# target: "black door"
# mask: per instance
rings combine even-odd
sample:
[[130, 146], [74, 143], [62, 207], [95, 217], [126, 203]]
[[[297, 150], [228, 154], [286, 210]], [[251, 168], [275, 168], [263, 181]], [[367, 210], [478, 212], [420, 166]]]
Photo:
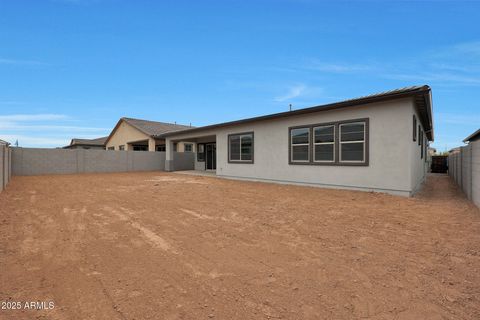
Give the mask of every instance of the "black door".
[[216, 168], [216, 144], [214, 143], [210, 143], [205, 145], [206, 151], [206, 169], [209, 170], [215, 170]]

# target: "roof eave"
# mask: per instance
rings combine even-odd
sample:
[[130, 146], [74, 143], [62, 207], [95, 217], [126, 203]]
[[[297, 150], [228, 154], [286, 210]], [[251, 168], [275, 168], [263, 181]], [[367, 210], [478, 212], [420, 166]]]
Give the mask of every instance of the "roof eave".
[[402, 92], [397, 92], [382, 96], [370, 96], [348, 100], [296, 110], [261, 116], [238, 120], [189, 129], [165, 133], [156, 137], [163, 138], [178, 134], [182, 134], [224, 127], [259, 121], [268, 120], [299, 115], [323, 111], [338, 109], [377, 102], [394, 100], [414, 96], [420, 94], [424, 95], [427, 108], [427, 117], [430, 128], [426, 132], [430, 141], [433, 141], [433, 127], [431, 97], [431, 88], [427, 85], [425, 85], [414, 89]]
[[469, 142], [473, 140], [478, 136], [480, 135], [480, 129], [477, 130], [473, 133], [471, 134], [462, 141], [465, 143]]

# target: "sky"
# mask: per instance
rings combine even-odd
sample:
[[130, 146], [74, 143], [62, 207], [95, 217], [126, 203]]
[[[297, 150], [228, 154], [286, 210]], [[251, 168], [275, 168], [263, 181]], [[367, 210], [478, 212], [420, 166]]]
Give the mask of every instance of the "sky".
[[148, 1], [93, 0], [53, 0], [17, 1], [0, 0], [0, 138], [24, 147], [57, 147], [67, 145], [71, 138], [92, 138], [108, 135], [121, 116], [199, 126], [278, 112], [287, 111], [290, 103], [296, 109], [329, 103], [401, 87], [426, 84], [432, 87], [435, 136], [433, 146], [442, 151], [461, 145], [464, 138], [480, 127], [480, 1], [411, 0], [329, 1], [298, 0]]

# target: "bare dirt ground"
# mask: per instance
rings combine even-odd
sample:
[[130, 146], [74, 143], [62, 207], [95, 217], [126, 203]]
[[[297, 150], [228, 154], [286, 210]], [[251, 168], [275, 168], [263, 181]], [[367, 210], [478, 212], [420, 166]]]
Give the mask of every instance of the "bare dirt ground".
[[411, 199], [380, 194], [225, 180], [208, 177], [151, 172], [143, 173], [25, 177], [16, 177], [0, 196], [0, 301], [36, 301], [55, 302], [51, 310], [0, 310], [0, 319], [480, 319], [480, 211], [468, 202], [447, 176], [431, 176], [422, 193]]

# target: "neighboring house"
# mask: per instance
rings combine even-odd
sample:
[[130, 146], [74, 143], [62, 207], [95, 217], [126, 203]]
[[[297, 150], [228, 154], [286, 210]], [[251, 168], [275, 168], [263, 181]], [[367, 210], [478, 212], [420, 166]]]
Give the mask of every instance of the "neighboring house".
[[[165, 151], [165, 139], [160, 137], [163, 134], [192, 128], [191, 126], [179, 125], [175, 124], [152, 121], [137, 119], [123, 117], [118, 122], [106, 140], [105, 145], [107, 150], [123, 150], [146, 151]], [[175, 146], [178, 152], [189, 151], [194, 152], [193, 143], [183, 142], [176, 145]], [[186, 149], [185, 151], [185, 144], [187, 144]]]
[[449, 154], [453, 154], [460, 153], [460, 149], [462, 148], [458, 147], [455, 147], [448, 151]]
[[471, 134], [462, 141], [465, 143], [469, 143], [473, 142], [478, 141], [480, 140], [480, 128], [473, 133]]
[[65, 149], [105, 149], [105, 142], [107, 138], [108, 137], [99, 137], [101, 138], [91, 139], [81, 139], [75, 138], [71, 140], [70, 145], [63, 147]]
[[138, 130], [138, 138], [120, 139], [120, 133], [116, 138], [116, 132], [122, 124], [128, 127], [130, 120], [121, 120], [107, 142], [107, 147], [120, 144], [126, 145], [128, 141], [143, 140], [152, 150], [159, 140], [166, 144], [166, 171], [174, 171], [174, 145], [186, 141], [196, 143], [196, 157], [194, 166], [196, 170], [215, 170], [217, 176], [240, 179], [257, 180], [384, 192], [409, 196], [417, 191], [425, 179], [427, 170], [426, 158], [428, 142], [433, 140], [432, 100], [430, 86], [415, 86], [319, 106], [195, 128], [175, 132], [169, 131], [152, 136]]

